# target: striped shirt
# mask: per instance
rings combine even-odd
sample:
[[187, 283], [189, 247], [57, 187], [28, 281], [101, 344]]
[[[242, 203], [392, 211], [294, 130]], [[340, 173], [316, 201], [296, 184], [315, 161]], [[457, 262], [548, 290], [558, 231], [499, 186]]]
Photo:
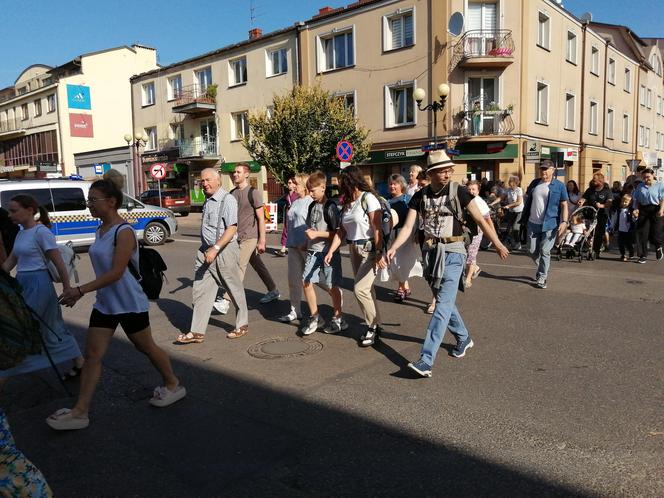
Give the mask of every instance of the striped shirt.
[[[201, 242], [204, 247], [208, 247], [213, 246], [222, 235], [228, 226], [237, 225], [238, 219], [238, 207], [236, 199], [221, 187], [212, 196], [207, 199], [204, 205], [203, 210], [201, 229]], [[236, 240], [237, 236], [236, 234], [232, 240]]]

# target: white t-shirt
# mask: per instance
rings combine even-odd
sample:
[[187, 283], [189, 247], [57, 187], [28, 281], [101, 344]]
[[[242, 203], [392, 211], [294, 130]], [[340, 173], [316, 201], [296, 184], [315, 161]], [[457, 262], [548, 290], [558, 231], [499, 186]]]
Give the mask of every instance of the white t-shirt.
[[[511, 188], [506, 191], [507, 203], [511, 204], [517, 201], [518, 197], [523, 197], [523, 192], [521, 188], [517, 186], [518, 187]], [[512, 212], [517, 213], [522, 212], [524, 208], [523, 202], [517, 206], [509, 209]]]
[[584, 222], [577, 224], [571, 224], [570, 229], [572, 233], [577, 234], [583, 234], [583, 233], [586, 228], [586, 226]]
[[362, 193], [358, 199], [350, 204], [347, 208], [343, 210], [342, 217], [342, 225], [346, 234], [346, 239], [350, 241], [369, 239], [374, 239], [374, 232], [369, 219], [362, 206], [361, 198], [364, 194], [365, 198], [366, 212], [369, 214], [380, 209], [380, 204], [377, 198], [371, 193]]
[[13, 250], [13, 252], [17, 259], [17, 271], [34, 271], [46, 269], [45, 255], [47, 251], [57, 248], [56, 239], [52, 232], [45, 226], [37, 223], [35, 226], [29, 229], [23, 229], [17, 234]]
[[541, 183], [531, 192], [532, 200], [529, 221], [531, 223], [540, 225], [543, 224], [549, 193], [549, 187], [550, 183]]

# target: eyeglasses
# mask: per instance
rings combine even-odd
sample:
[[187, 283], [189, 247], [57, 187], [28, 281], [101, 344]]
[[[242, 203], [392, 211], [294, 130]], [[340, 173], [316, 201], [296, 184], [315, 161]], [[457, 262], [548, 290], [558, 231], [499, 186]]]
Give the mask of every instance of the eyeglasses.
[[107, 198], [89, 198], [86, 200], [86, 204], [89, 205], [93, 204], [98, 201], [103, 200], [109, 199]]

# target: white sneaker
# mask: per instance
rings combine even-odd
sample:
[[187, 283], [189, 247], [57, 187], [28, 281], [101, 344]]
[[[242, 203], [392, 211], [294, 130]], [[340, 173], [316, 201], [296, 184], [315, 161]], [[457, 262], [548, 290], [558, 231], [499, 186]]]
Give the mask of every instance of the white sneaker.
[[272, 291], [270, 291], [265, 294], [259, 301], [259, 303], [264, 304], [271, 302], [280, 298], [280, 294], [277, 288]]
[[324, 322], [319, 315], [311, 317], [307, 324], [301, 329], [302, 334], [306, 336], [312, 334], [318, 330], [324, 327]]
[[288, 323], [301, 319], [301, 315], [297, 314], [294, 307], [291, 307], [290, 311], [289, 313], [278, 318], [279, 321], [284, 323]]
[[216, 311], [223, 315], [227, 314], [230, 308], [230, 300], [228, 300], [223, 298], [215, 302], [213, 306]]

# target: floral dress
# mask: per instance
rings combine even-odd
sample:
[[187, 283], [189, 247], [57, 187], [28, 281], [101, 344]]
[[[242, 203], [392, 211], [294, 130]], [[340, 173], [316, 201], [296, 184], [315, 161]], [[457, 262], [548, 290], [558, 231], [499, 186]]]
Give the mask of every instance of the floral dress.
[[17, 449], [4, 411], [0, 410], [0, 496], [5, 497], [37, 498], [52, 497], [52, 492], [41, 473], [25, 456], [21, 451]]

